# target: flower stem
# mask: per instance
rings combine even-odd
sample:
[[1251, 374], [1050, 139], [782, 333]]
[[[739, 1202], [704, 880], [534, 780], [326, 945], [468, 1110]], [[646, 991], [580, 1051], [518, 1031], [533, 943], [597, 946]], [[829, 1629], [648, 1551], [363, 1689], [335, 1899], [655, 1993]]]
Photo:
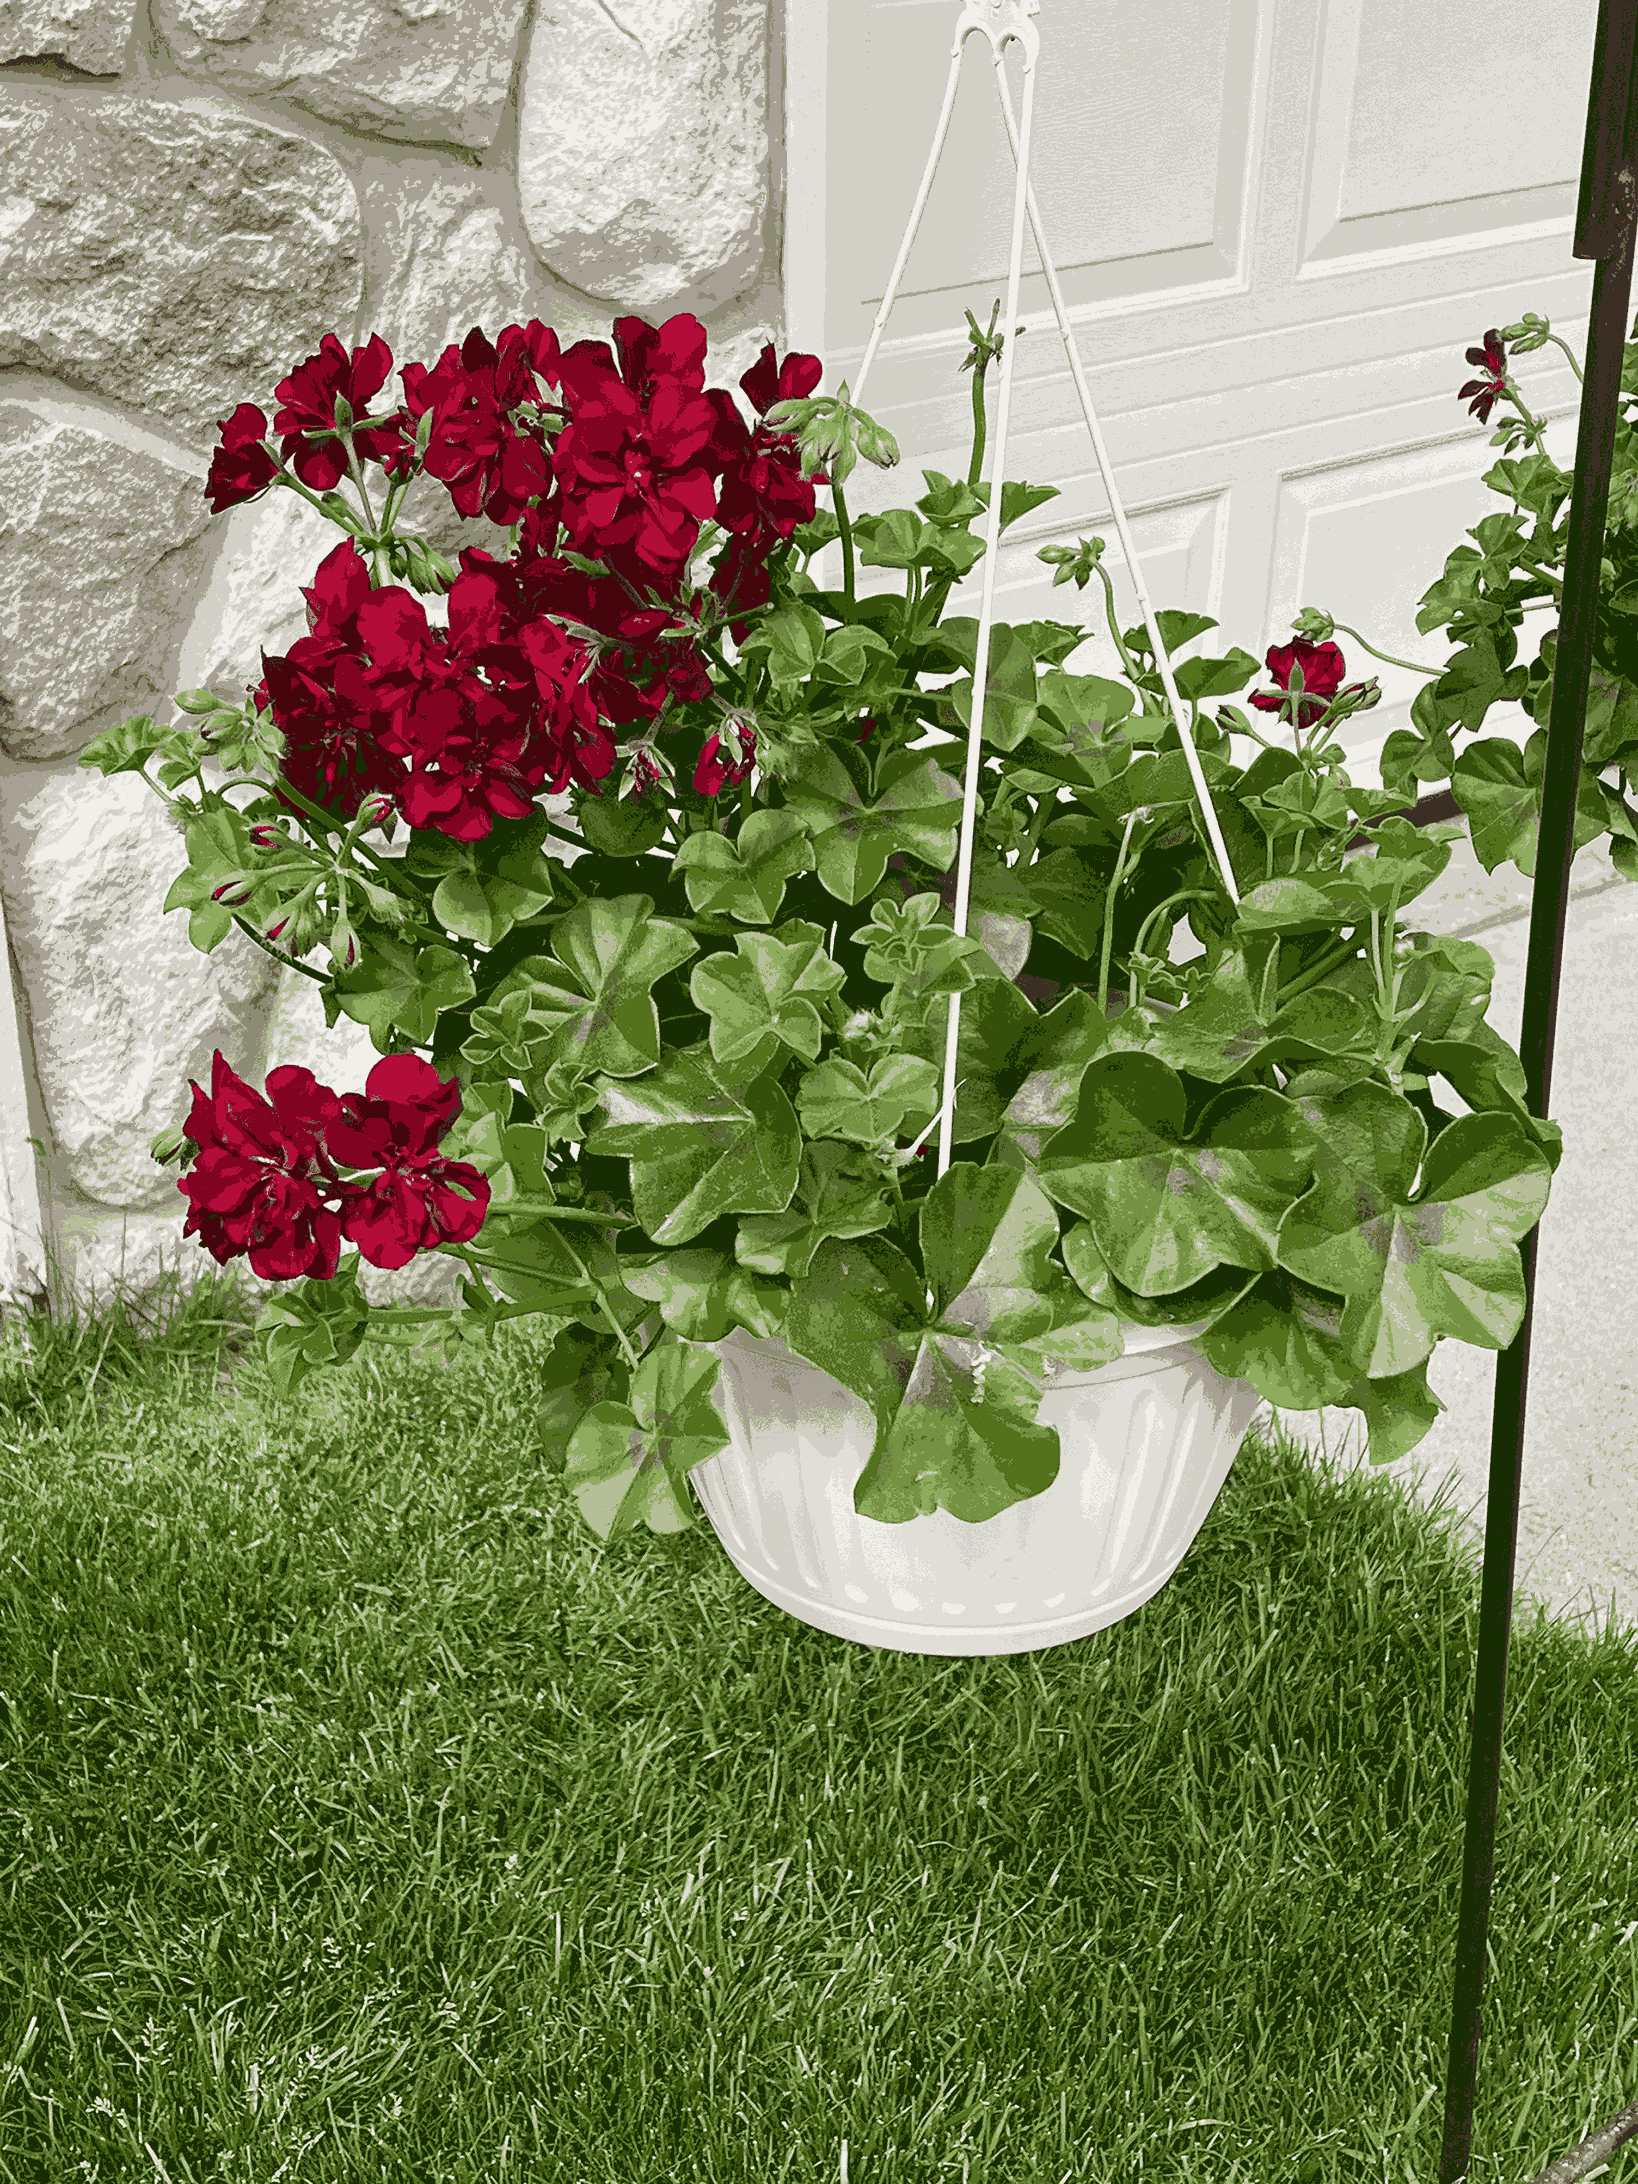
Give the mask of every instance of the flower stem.
[[1339, 622], [1334, 622], [1334, 628], [1357, 643], [1372, 656], [1386, 663], [1402, 667], [1431, 678], [1436, 678], [1446, 671], [1442, 668], [1430, 668], [1382, 652], [1370, 644], [1359, 632]]
[[843, 587], [846, 600], [850, 608], [856, 604], [853, 536], [844, 494], [840, 483], [833, 481], [831, 485], [834, 509], [838, 523], [843, 563]]
[[1107, 1017], [1107, 1004], [1112, 952], [1113, 922], [1116, 896], [1125, 873], [1127, 855], [1133, 829], [1142, 807], [1137, 807], [1128, 817], [1115, 870], [1106, 894], [1104, 926], [1101, 950], [1098, 1001], [1100, 1016]]

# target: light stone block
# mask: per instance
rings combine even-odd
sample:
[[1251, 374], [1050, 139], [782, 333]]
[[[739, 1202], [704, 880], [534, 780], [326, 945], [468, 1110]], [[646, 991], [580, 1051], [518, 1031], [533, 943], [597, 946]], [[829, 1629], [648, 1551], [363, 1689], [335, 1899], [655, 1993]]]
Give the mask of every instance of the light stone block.
[[55, 57], [90, 75], [119, 74], [135, 15], [135, 0], [0, 0], [0, 61]]
[[143, 434], [138, 445], [124, 444], [107, 420], [81, 404], [0, 400], [0, 746], [11, 759], [34, 761], [71, 757], [95, 735], [137, 713], [168, 717], [169, 671], [179, 625], [204, 580], [211, 555], [202, 467]]
[[768, 201], [768, 0], [650, 0], [642, 7], [599, 0], [560, 0], [533, 20], [522, 72], [519, 107], [518, 184], [524, 225], [541, 259], [559, 279], [626, 312], [693, 309], [704, 315], [749, 290], [763, 266], [763, 219]]
[[496, 136], [509, 87], [525, 0], [301, 0], [153, 0], [152, 21], [177, 66], [241, 96], [282, 98], [361, 135], [483, 150]]
[[10, 84], [0, 115], [0, 367], [22, 365], [166, 423], [207, 455], [218, 423], [243, 399], [268, 406], [275, 382], [317, 348], [325, 331], [350, 329], [359, 303], [363, 238], [352, 184], [331, 153], [274, 123], [177, 84], [102, 92], [21, 80]]

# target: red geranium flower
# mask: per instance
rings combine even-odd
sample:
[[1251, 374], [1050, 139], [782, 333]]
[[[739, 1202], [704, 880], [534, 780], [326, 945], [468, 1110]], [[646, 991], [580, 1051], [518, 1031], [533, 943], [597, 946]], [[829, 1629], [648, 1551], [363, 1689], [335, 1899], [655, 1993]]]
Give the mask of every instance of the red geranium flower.
[[430, 408], [435, 419], [424, 460], [426, 472], [444, 483], [458, 512], [509, 527], [553, 486], [552, 460], [538, 432], [519, 428], [515, 412], [541, 403], [537, 378], [557, 387], [561, 365], [555, 331], [532, 319], [526, 329], [508, 325], [495, 345], [475, 326], [460, 345], [448, 346], [431, 372], [418, 363], [401, 371], [409, 414], [417, 421]]
[[[562, 380], [571, 418], [557, 440], [554, 457], [564, 522], [577, 551], [601, 553], [609, 548], [630, 548], [645, 568], [674, 581], [697, 541], [700, 525], [716, 511], [716, 493], [707, 456], [718, 422], [715, 405], [691, 385], [693, 345], [705, 331], [685, 313], [643, 342], [630, 332], [622, 344], [630, 374], [653, 391], [646, 404], [609, 364], [577, 347], [562, 359]], [[659, 372], [667, 358], [682, 368]]]
[[260, 1280], [332, 1279], [340, 1256], [341, 1212], [353, 1188], [339, 1180], [321, 1147], [322, 1132], [341, 1114], [337, 1096], [302, 1066], [278, 1066], [267, 1075], [267, 1099], [238, 1077], [217, 1050], [210, 1095], [190, 1079], [195, 1100], [184, 1133], [200, 1149], [198, 1158], [177, 1186], [191, 1201], [183, 1235], [197, 1235], [220, 1264], [248, 1252], [251, 1268]]
[[[338, 438], [308, 442], [307, 433], [335, 431], [336, 396], [345, 397], [355, 418], [362, 418], [392, 369], [392, 353], [379, 334], [350, 354], [333, 332], [324, 337], [319, 350], [278, 384], [274, 392], [283, 405], [274, 417], [274, 428], [281, 436], [281, 452], [303, 482], [316, 492], [330, 490], [348, 471], [345, 443]], [[401, 445], [404, 427], [400, 415], [385, 424], [354, 434], [354, 446], [362, 460], [383, 461]]]
[[1304, 694], [1298, 706], [1298, 725], [1306, 728], [1323, 715], [1341, 683], [1345, 668], [1344, 657], [1335, 643], [1329, 640], [1317, 646], [1298, 636], [1288, 646], [1270, 648], [1266, 656], [1267, 667], [1279, 687], [1279, 692], [1252, 692], [1250, 704], [1264, 711], [1278, 712], [1286, 700], [1293, 665], [1301, 668]]
[[713, 732], [706, 740], [694, 773], [694, 786], [697, 793], [709, 797], [716, 797], [725, 786], [740, 784], [750, 772], [754, 760], [755, 732], [745, 727], [742, 732], [745, 754], [736, 758], [736, 739]]
[[229, 507], [252, 498], [278, 477], [278, 466], [261, 443], [268, 437], [268, 421], [263, 411], [248, 401], [237, 406], [230, 418], [218, 422], [222, 443], [213, 453], [205, 488], [213, 513], [220, 513]]
[[[184, 1131], [200, 1153], [179, 1187], [192, 1203], [183, 1234], [197, 1234], [221, 1264], [246, 1252], [259, 1279], [334, 1278], [343, 1235], [374, 1265], [393, 1270], [444, 1240], [468, 1241], [482, 1225], [490, 1198], [489, 1183], [474, 1166], [441, 1158], [434, 1150], [460, 1109], [460, 1089], [417, 1056], [389, 1055], [371, 1069], [364, 1094], [338, 1096], [303, 1067], [284, 1065], [268, 1073], [266, 1099], [236, 1075], [217, 1050], [210, 1096], [193, 1082], [194, 1104]], [[336, 1165], [384, 1171], [366, 1186], [338, 1174]]]
[[1469, 403], [1469, 413], [1476, 416], [1482, 424], [1487, 423], [1494, 402], [1506, 392], [1506, 348], [1497, 329], [1490, 329], [1485, 333], [1482, 346], [1467, 348], [1466, 355], [1468, 363], [1481, 367], [1485, 376], [1466, 383], [1459, 391], [1458, 399], [1476, 398]]
[[[317, 662], [299, 663], [295, 654], [307, 640], [300, 640], [289, 656], [263, 656], [264, 682], [257, 694], [257, 705], [269, 705], [286, 745], [279, 769], [284, 780], [309, 801], [350, 821], [369, 794], [382, 792], [398, 800], [406, 783], [405, 769], [385, 742], [394, 722], [392, 712], [373, 686], [358, 654], [339, 650]], [[299, 809], [274, 782], [275, 794], [287, 810]]]
[[430, 1063], [413, 1054], [384, 1056], [368, 1073], [365, 1093], [341, 1095], [336, 1116], [325, 1123], [326, 1147], [332, 1158], [347, 1167], [382, 1170], [366, 1187], [353, 1189], [342, 1218], [342, 1233], [373, 1266], [394, 1270], [445, 1241], [469, 1242], [482, 1226], [490, 1200], [490, 1183], [473, 1165], [440, 1157], [434, 1149], [453, 1123], [462, 1101], [457, 1080], [444, 1081]]

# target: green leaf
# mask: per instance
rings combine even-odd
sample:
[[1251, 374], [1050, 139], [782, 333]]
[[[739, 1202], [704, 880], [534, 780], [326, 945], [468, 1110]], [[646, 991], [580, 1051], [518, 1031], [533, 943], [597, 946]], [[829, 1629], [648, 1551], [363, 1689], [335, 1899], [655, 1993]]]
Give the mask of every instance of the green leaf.
[[77, 754], [77, 765], [95, 767], [107, 778], [119, 772], [143, 770], [149, 758], [158, 752], [179, 760], [202, 756], [197, 731], [190, 729], [164, 729], [147, 716], [136, 716], [101, 732]]
[[1539, 1144], [1555, 1171], [1562, 1151], [1562, 1130], [1554, 1121], [1534, 1117], [1526, 1103], [1527, 1082], [1521, 1059], [1489, 1022], [1472, 1023], [1461, 1036], [1421, 1037], [1410, 1050], [1406, 1067], [1429, 1076], [1442, 1075], [1474, 1111], [1508, 1114]]
[[792, 688], [810, 676], [821, 654], [826, 634], [824, 620], [813, 606], [793, 600], [762, 620], [740, 648], [742, 656], [766, 653], [769, 676], [777, 690]]
[[1057, 1340], [1055, 1305], [1068, 1288], [1050, 1260], [1058, 1224], [1050, 1203], [1029, 1179], [1013, 1171], [960, 1164], [935, 1183], [921, 1206], [921, 1240], [926, 1282], [895, 1247], [876, 1237], [820, 1245], [806, 1277], [793, 1286], [786, 1342], [872, 1405], [878, 1428], [875, 1445], [854, 1489], [858, 1513], [892, 1524], [941, 1507], [974, 1524], [1049, 1487], [1058, 1470], [1057, 1433], [1037, 1422], [1043, 1367], [1032, 1342]]
[[1477, 731], [1491, 705], [1520, 698], [1528, 682], [1527, 670], [1520, 665], [1504, 671], [1499, 655], [1495, 636], [1488, 629], [1475, 632], [1472, 642], [1454, 655], [1433, 688], [1434, 696], [1449, 716], [1471, 731]]
[[687, 1474], [699, 1464], [720, 1453], [729, 1441], [726, 1429], [711, 1399], [719, 1371], [714, 1354], [669, 1338], [644, 1357], [631, 1378], [628, 1403], [600, 1402], [579, 1422], [570, 1441], [565, 1475], [587, 1524], [603, 1541], [613, 1540], [645, 1522], [655, 1533], [673, 1533], [696, 1528], [688, 1503]]
[[632, 1082], [605, 1082], [601, 1091], [607, 1122], [588, 1135], [587, 1150], [631, 1159], [633, 1211], [651, 1239], [660, 1246], [686, 1243], [725, 1213], [783, 1213], [793, 1197], [799, 1170], [801, 1136], [791, 1103], [776, 1085], [763, 1079], [737, 1089], [724, 1084], [703, 1045], [669, 1054], [657, 1070]]
[[378, 1051], [388, 1052], [394, 1026], [420, 1044], [431, 1040], [440, 1010], [458, 1007], [473, 997], [476, 990], [469, 964], [458, 952], [440, 944], [421, 946], [380, 934], [368, 958], [349, 970], [338, 970], [331, 986], [340, 1009], [354, 1021], [367, 1025]]
[[891, 853], [908, 853], [943, 871], [953, 861], [960, 820], [961, 786], [929, 757], [900, 751], [882, 767], [875, 801], [865, 798], [835, 750], [823, 747], [804, 754], [785, 784], [787, 808], [811, 833], [819, 878], [830, 894], [851, 905], [859, 902], [880, 883]]
[[567, 1223], [546, 1215], [532, 1219], [520, 1217], [493, 1230], [486, 1221], [479, 1250], [485, 1275], [511, 1302], [524, 1305], [534, 1312], [601, 1321], [605, 1301], [621, 1326], [635, 1325], [643, 1316], [643, 1305], [624, 1286], [621, 1264], [609, 1239], [612, 1232], [603, 1232], [590, 1223]]
[[1220, 1265], [1265, 1271], [1275, 1264], [1275, 1239], [1282, 1218], [1308, 1177], [1307, 1135], [1294, 1104], [1263, 1086], [1220, 1093], [1202, 1115], [1196, 1140], [1185, 1143], [1186, 1094], [1178, 1075], [1148, 1053], [1116, 1054], [1099, 1057], [1086, 1071], [1075, 1118], [1047, 1141], [1035, 1172], [1052, 1198], [1087, 1217], [1100, 1252], [1119, 1281], [1142, 1295], [1160, 1295], [1183, 1288]]
[[[998, 1080], [1014, 1071], [1021, 1047], [1039, 1020], [1025, 995], [1010, 980], [983, 978], [963, 995], [957, 1042], [956, 1075], [959, 1087], [953, 1123], [953, 1142], [966, 1144], [1000, 1129], [1006, 1104]], [[921, 1024], [908, 1026], [900, 1033], [904, 1053], [919, 1056], [933, 1066], [942, 1085], [946, 1049], [948, 1002], [933, 1002]]]
[[[1002, 485], [1001, 530], [1003, 534], [1017, 520], [1060, 495], [1061, 489], [1054, 486], [1033, 486], [1022, 481], [1006, 480]], [[991, 488], [987, 480], [972, 486], [970, 490], [986, 512], [989, 508]]]
[[451, 873], [441, 880], [432, 897], [432, 914], [445, 928], [486, 948], [494, 947], [519, 922], [530, 917], [552, 899], [550, 884], [543, 888], [528, 887], [499, 876], [466, 871]]
[[637, 857], [660, 845], [669, 820], [665, 805], [655, 798], [596, 796], [586, 793], [577, 799], [575, 815], [581, 833], [594, 850], [613, 857]]
[[1061, 1240], [1061, 1254], [1078, 1288], [1101, 1310], [1114, 1316], [1118, 1323], [1129, 1322], [1148, 1327], [1215, 1325], [1261, 1278], [1255, 1271], [1221, 1266], [1178, 1291], [1152, 1298], [1140, 1295], [1116, 1279], [1099, 1250], [1089, 1225], [1073, 1226]]
[[1032, 921], [1038, 930], [1084, 960], [1096, 961], [1101, 947], [1108, 886], [1115, 858], [1111, 851], [1106, 870], [1098, 859], [1077, 847], [1055, 848], [1021, 874], [1032, 901]]
[[698, 913], [730, 916], [743, 923], [770, 924], [779, 911], [787, 882], [795, 874], [813, 869], [815, 857], [805, 815], [794, 809], [754, 810], [733, 836], [704, 831], [688, 836], [679, 849], [672, 869], [682, 874], [691, 909]]
[[370, 1304], [356, 1286], [361, 1254], [354, 1252], [339, 1260], [335, 1276], [328, 1280], [304, 1279], [298, 1287], [274, 1295], [261, 1307], [254, 1331], [277, 1394], [287, 1397], [314, 1371], [342, 1364], [360, 1347], [369, 1326]]
[[736, 1245], [736, 1260], [749, 1270], [770, 1275], [799, 1276], [805, 1274], [820, 1243], [830, 1238], [850, 1239], [886, 1228], [893, 1215], [880, 1172], [862, 1161], [860, 1155], [831, 1138], [804, 1145], [798, 1183], [788, 1212], [741, 1219]]
[[918, 1128], [938, 1109], [940, 1077], [934, 1062], [917, 1055], [893, 1054], [874, 1061], [867, 1076], [858, 1064], [836, 1056], [804, 1074], [797, 1085], [797, 1106], [806, 1136], [817, 1139], [837, 1139], [872, 1147], [893, 1141], [906, 1126], [907, 1117]]
[[616, 1345], [573, 1324], [560, 1329], [532, 1384], [532, 1410], [536, 1434], [552, 1468], [559, 1476], [565, 1467], [567, 1445], [582, 1418], [598, 1404], [624, 1402], [632, 1373]]
[[[1539, 728], [1523, 748], [1499, 739], [1484, 739], [1460, 754], [1451, 777], [1452, 792], [1469, 819], [1473, 851], [1488, 872], [1509, 861], [1525, 876], [1534, 876], [1548, 731]], [[1584, 766], [1578, 788], [1573, 850], [1578, 850], [1605, 832], [1607, 821], [1596, 778]]]
[[1238, 1074], [1252, 1075], [1271, 1061], [1312, 1060], [1374, 1049], [1375, 1026], [1360, 1004], [1346, 993], [1326, 987], [1315, 988], [1276, 1010], [1271, 1023], [1261, 1017], [1243, 949], [1227, 951], [1198, 994], [1174, 1015], [1162, 1017], [1142, 1038], [1143, 1047], [1175, 1071], [1219, 1084]]
[[760, 933], [739, 933], [735, 940], [738, 955], [720, 951], [703, 959], [693, 971], [690, 989], [695, 1003], [710, 1019], [710, 1046], [718, 1063], [752, 1062], [764, 1068], [781, 1046], [812, 1062], [818, 1056], [824, 1029], [819, 1006], [843, 985], [846, 971], [826, 954], [822, 935], [807, 927], [804, 936], [790, 941]]
[[1346, 1300], [1309, 1286], [1280, 1269], [1264, 1276], [1198, 1339], [1207, 1361], [1226, 1376], [1249, 1380], [1264, 1399], [1282, 1410], [1308, 1411], [1330, 1406], [1361, 1409], [1368, 1425], [1370, 1462], [1377, 1465], [1398, 1459], [1419, 1443], [1443, 1406], [1427, 1385], [1426, 1360], [1402, 1374], [1373, 1380], [1361, 1374], [1340, 1332]]
[[1180, 696], [1197, 701], [1234, 694], [1262, 672], [1262, 662], [1236, 646], [1228, 655], [1220, 658], [1196, 657], [1182, 663], [1175, 671], [1175, 679]]
[[642, 1264], [623, 1263], [624, 1280], [631, 1293], [657, 1306], [665, 1325], [684, 1339], [697, 1342], [717, 1342], [738, 1325], [761, 1337], [778, 1333], [783, 1318], [786, 1293], [770, 1284], [757, 1281], [722, 1250], [677, 1251]]
[[1423, 1361], [1441, 1334], [1491, 1349], [1507, 1347], [1522, 1320], [1525, 1293], [1517, 1244], [1539, 1218], [1549, 1194], [1549, 1161], [1511, 1118], [1497, 1114], [1467, 1116], [1449, 1125], [1428, 1149], [1426, 1124], [1412, 1104], [1378, 1084], [1362, 1083], [1334, 1096], [1300, 1104], [1323, 1134], [1310, 1191], [1290, 1209], [1279, 1229], [1278, 1264], [1314, 1285], [1347, 1297], [1340, 1333], [1360, 1371], [1373, 1378], [1401, 1375]]
[[[654, 900], [644, 895], [584, 899], [556, 923], [550, 942], [555, 962], [538, 955], [525, 958], [498, 982], [485, 1006], [473, 1011], [472, 1060], [490, 1059], [484, 1040], [528, 1039], [522, 1070], [537, 1075], [554, 1063], [573, 1063], [582, 1071], [632, 1077], [654, 1066], [661, 1054], [658, 1016], [650, 988], [697, 951], [697, 943], [683, 926], [654, 918]], [[523, 1015], [514, 1025], [502, 1008], [513, 994], [525, 996]]]

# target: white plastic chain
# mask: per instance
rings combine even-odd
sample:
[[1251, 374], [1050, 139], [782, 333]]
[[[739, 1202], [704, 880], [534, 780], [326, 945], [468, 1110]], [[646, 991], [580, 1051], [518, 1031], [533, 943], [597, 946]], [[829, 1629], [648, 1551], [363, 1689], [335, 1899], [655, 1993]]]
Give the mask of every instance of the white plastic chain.
[[[976, 31], [989, 38], [998, 96], [1017, 170], [997, 413], [990, 464], [990, 503], [973, 679], [953, 920], [957, 935], [967, 935], [984, 714], [1014, 367], [1025, 211], [1029, 219], [1116, 528], [1219, 869], [1232, 902], [1239, 897], [1214, 805], [1187, 724], [1167, 651], [1162, 641], [1098, 423], [1029, 177], [1029, 157], [1039, 34], [1030, 18], [1038, 14], [1041, 0], [965, 0], [956, 27], [944, 100], [928, 161], [886, 293], [875, 319], [851, 399], [861, 407], [864, 385], [898, 291], [931, 188], [951, 120], [966, 40]], [[950, 995], [936, 1173], [942, 1178], [951, 1162], [961, 995]], [[1023, 48], [1024, 86], [1021, 130], [1014, 116], [1003, 51], [1010, 41]]]

